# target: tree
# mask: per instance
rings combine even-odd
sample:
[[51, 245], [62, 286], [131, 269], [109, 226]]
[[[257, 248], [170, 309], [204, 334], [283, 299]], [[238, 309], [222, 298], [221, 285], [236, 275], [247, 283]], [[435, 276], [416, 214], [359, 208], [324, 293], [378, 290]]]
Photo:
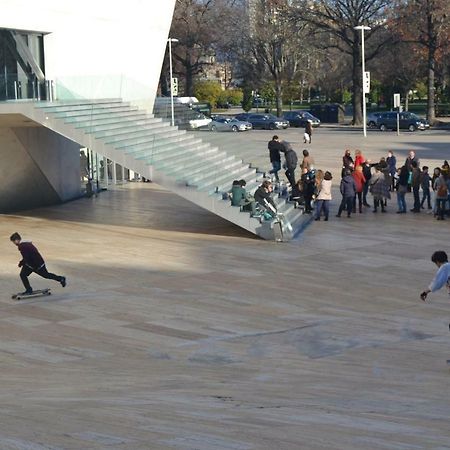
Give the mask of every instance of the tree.
[[220, 95], [223, 92], [221, 86], [218, 82], [210, 81], [201, 81], [195, 83], [194, 90], [194, 94], [197, 99], [202, 102], [206, 102], [210, 103], [212, 107], [216, 106]]
[[185, 95], [193, 96], [194, 77], [203, 71], [206, 66], [211, 65], [215, 57], [215, 47], [221, 39], [221, 28], [216, 24], [226, 24], [229, 17], [232, 13], [233, 0], [177, 0], [170, 32], [170, 36], [180, 41], [173, 45], [174, 72], [184, 78]]
[[353, 105], [353, 124], [362, 124], [362, 83], [361, 64], [362, 60], [361, 47], [361, 31], [353, 29], [360, 25], [370, 26], [371, 30], [364, 35], [368, 46], [366, 53], [366, 60], [370, 61], [384, 48], [391, 39], [390, 35], [384, 33], [386, 25], [386, 10], [391, 2], [387, 0], [297, 0], [295, 15], [302, 21], [306, 21], [326, 34], [322, 40], [322, 47], [327, 49], [336, 48], [340, 51], [351, 56]]
[[250, 26], [247, 38], [253, 58], [268, 71], [273, 81], [275, 91], [277, 115], [282, 116], [283, 96], [283, 85], [289, 71], [294, 74], [298, 68], [301, 33], [304, 27], [300, 21], [293, 21], [291, 1], [285, 0], [253, 0], [249, 13]]
[[405, 42], [420, 44], [426, 51], [427, 71], [427, 117], [430, 123], [434, 123], [436, 118], [436, 107], [435, 103], [436, 97], [436, 75], [437, 65], [449, 45], [450, 33], [450, 4], [448, 0], [400, 0], [398, 6], [397, 25], [402, 33], [402, 37]]

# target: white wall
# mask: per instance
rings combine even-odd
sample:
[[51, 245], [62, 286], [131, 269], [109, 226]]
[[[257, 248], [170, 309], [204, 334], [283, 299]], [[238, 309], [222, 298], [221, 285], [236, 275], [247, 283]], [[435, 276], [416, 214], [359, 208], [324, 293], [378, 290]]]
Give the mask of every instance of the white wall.
[[50, 33], [45, 36], [45, 50], [46, 78], [55, 80], [58, 98], [121, 98], [152, 108], [155, 96], [173, 12], [175, 0], [0, 0], [0, 27]]

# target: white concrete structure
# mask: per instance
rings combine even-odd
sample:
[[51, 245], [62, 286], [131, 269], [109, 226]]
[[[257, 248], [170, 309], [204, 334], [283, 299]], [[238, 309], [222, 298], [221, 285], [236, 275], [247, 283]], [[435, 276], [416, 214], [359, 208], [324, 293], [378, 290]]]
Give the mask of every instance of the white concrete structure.
[[175, 0], [129, 0], [125, 1], [117, 0], [42, 0], [38, 2], [26, 0], [0, 0], [0, 28], [37, 32], [44, 34], [45, 73], [47, 79], [55, 81], [57, 99], [65, 100], [73, 98], [120, 98], [137, 103], [142, 107], [151, 110], [154, 101], [173, 12]]

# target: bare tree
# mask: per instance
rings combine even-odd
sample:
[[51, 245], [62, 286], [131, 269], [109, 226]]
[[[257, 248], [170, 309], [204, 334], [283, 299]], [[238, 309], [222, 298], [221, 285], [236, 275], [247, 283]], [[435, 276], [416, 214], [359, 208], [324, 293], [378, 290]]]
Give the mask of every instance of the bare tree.
[[276, 107], [278, 116], [282, 115], [283, 97], [283, 86], [285, 81], [293, 78], [300, 68], [299, 64], [300, 60], [299, 53], [302, 49], [300, 42], [305, 25], [292, 20], [292, 6], [290, 0], [252, 0], [250, 3], [248, 32], [246, 37], [253, 59], [269, 73], [275, 85]]
[[232, 12], [233, 0], [177, 0], [170, 33], [171, 37], [179, 39], [179, 43], [173, 46], [174, 71], [185, 79], [185, 95], [192, 95], [195, 76], [203, 72], [205, 67], [212, 64], [215, 59], [215, 47], [221, 39], [222, 33], [220, 26], [227, 23], [228, 18]]
[[386, 10], [391, 2], [387, 0], [296, 0], [296, 16], [303, 21], [307, 21], [319, 30], [331, 35], [331, 39], [323, 38], [323, 48], [335, 48], [351, 56], [352, 60], [353, 124], [362, 124], [362, 84], [361, 63], [362, 59], [361, 46], [361, 32], [353, 28], [359, 25], [366, 25], [371, 27], [370, 31], [366, 33], [366, 40], [368, 47], [365, 60], [370, 61], [387, 45], [391, 38], [389, 34], [383, 35], [386, 28]]
[[438, 60], [449, 47], [450, 31], [450, 2], [447, 0], [401, 0], [398, 2], [397, 17], [397, 27], [401, 30], [402, 38], [405, 42], [418, 44], [426, 49], [427, 73], [427, 117], [430, 123], [434, 123], [436, 118], [436, 112], [435, 97], [436, 92], [435, 83], [437, 66]]

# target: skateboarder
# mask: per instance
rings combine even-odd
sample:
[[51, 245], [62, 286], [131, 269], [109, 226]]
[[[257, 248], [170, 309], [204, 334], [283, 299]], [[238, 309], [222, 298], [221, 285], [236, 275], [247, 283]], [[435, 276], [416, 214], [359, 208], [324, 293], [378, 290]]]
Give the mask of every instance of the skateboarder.
[[10, 239], [18, 248], [22, 256], [22, 260], [17, 264], [21, 268], [20, 277], [26, 290], [20, 295], [29, 295], [33, 293], [33, 290], [28, 279], [29, 275], [34, 272], [44, 278], [54, 280], [60, 283], [64, 288], [66, 285], [66, 277], [56, 275], [47, 271], [44, 260], [37, 249], [32, 243], [31, 241], [23, 241], [18, 232], [11, 235]]
[[434, 292], [440, 289], [445, 285], [446, 285], [450, 295], [450, 264], [446, 252], [442, 251], [437, 251], [433, 253], [431, 259], [433, 263], [435, 263], [438, 268], [438, 270], [435, 276], [429, 287], [420, 294], [420, 298], [424, 301], [426, 301], [427, 297], [430, 292]]

